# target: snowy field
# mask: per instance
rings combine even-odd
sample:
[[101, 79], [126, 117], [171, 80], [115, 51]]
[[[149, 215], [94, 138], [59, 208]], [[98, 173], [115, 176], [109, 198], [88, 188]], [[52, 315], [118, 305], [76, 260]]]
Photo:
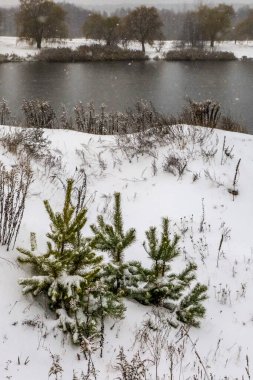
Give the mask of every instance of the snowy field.
[[[126, 253], [126, 260], [138, 259], [150, 265], [142, 245], [145, 231], [151, 226], [160, 226], [162, 217], [169, 217], [173, 231], [181, 235], [182, 264], [190, 258], [198, 264], [198, 279], [208, 286], [208, 299], [205, 303], [207, 311], [199, 329], [192, 328], [188, 337], [181, 339], [177, 330], [171, 330], [168, 341], [175, 349], [172, 355], [173, 367], [173, 378], [169, 370], [171, 363], [163, 350], [159, 367], [159, 379], [250, 379], [253, 375], [253, 235], [252, 231], [253, 201], [253, 136], [219, 131], [211, 132], [207, 129], [184, 126], [180, 133], [180, 138], [166, 142], [165, 146], [158, 146], [150, 155], [126, 156], [114, 137], [89, 135], [71, 131], [46, 130], [45, 134], [51, 142], [50, 152], [62, 162], [57, 168], [48, 168], [38, 162], [31, 162], [35, 178], [29, 193], [17, 245], [28, 248], [30, 232], [36, 232], [41, 252], [45, 246], [46, 240], [45, 233], [49, 231], [49, 220], [41, 201], [48, 198], [54, 209], [61, 209], [64, 196], [62, 182], [75, 175], [76, 169], [85, 169], [88, 179], [88, 223], [84, 233], [90, 235], [89, 225], [94, 222], [99, 212], [110, 219], [113, 192], [121, 191], [123, 212], [126, 228], [133, 227], [137, 229], [137, 241]], [[44, 310], [43, 305], [29, 296], [23, 296], [17, 279], [28, 274], [27, 268], [21, 266], [16, 262], [17, 253], [15, 249], [9, 252], [0, 247], [0, 379], [26, 380], [30, 379], [43, 380], [47, 379], [52, 362], [51, 355], [59, 355], [63, 373], [57, 379], [73, 380], [73, 370], [79, 380], [82, 371], [86, 371], [87, 363], [83, 357], [78, 361], [79, 349], [72, 346], [68, 338], [55, 329], [54, 317]], [[111, 380], [119, 378], [115, 366], [119, 347], [123, 346], [130, 359], [139, 348], [133, 345], [136, 332], [151, 309], [130, 301], [126, 301], [127, 310], [125, 319], [119, 322], [107, 321], [105, 328], [106, 334], [103, 360], [95, 353], [93, 358], [97, 372], [97, 380]], [[187, 168], [181, 178], [163, 171], [163, 163], [166, 156], [172, 153], [177, 154], [181, 159], [187, 161]], [[15, 164], [17, 157], [5, 150], [0, 143], [0, 160], [8, 167]], [[236, 187], [239, 193], [234, 199], [228, 190], [232, 188], [237, 162], [241, 158]], [[11, 38], [5, 52], [24, 52], [21, 47], [11, 47]], [[15, 128], [1, 127], [1, 135], [15, 132]], [[150, 362], [148, 379], [155, 380], [154, 367]], [[220, 252], [217, 268], [217, 257], [222, 233], [225, 237]], [[233, 147], [232, 153], [227, 155], [222, 150], [225, 136], [227, 152]], [[142, 358], [152, 358], [149, 352], [140, 351]], [[154, 156], [158, 173], [153, 170]]]
[[[29, 46], [27, 43], [18, 41], [18, 39], [14, 37], [0, 37], [0, 54], [15, 54], [20, 57], [27, 58], [35, 56], [39, 52], [34, 46]], [[241, 59], [244, 55], [249, 58], [253, 58], [253, 41], [237, 42], [236, 44], [231, 41], [226, 42], [216, 43], [215, 49], [223, 51], [233, 52], [237, 58]], [[152, 47], [148, 45], [146, 47], [146, 54], [152, 59], [156, 57], [162, 57], [163, 53], [169, 50], [174, 48], [175, 43], [172, 41], [166, 41], [162, 49], [159, 48], [159, 44], [157, 43]], [[75, 49], [81, 45], [86, 44], [91, 44], [96, 41], [79, 38], [81, 39], [67, 39], [63, 41], [60, 45], [56, 43], [44, 45], [43, 47], [55, 47], [62, 46], [69, 47]], [[140, 44], [136, 43], [129, 44], [129, 48], [142, 50]]]

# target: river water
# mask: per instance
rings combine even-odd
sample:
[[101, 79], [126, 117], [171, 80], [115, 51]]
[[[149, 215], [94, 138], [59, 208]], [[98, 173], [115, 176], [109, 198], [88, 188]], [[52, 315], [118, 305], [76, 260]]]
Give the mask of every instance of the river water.
[[0, 98], [4, 97], [9, 103], [11, 109], [16, 116], [20, 116], [22, 99], [40, 98], [49, 100], [58, 112], [62, 103], [70, 109], [81, 100], [84, 104], [93, 100], [97, 107], [105, 103], [110, 111], [124, 110], [135, 103], [139, 98], [150, 100], [158, 110], [176, 115], [186, 102], [187, 97], [197, 100], [212, 99], [220, 102], [223, 111], [242, 123], [248, 128], [249, 132], [253, 134], [253, 62], [244, 62], [240, 61], [230, 62], [176, 62], [153, 61], [131, 63], [126, 62], [104, 63], [41, 63], [35, 62], [9, 63], [0, 65]]

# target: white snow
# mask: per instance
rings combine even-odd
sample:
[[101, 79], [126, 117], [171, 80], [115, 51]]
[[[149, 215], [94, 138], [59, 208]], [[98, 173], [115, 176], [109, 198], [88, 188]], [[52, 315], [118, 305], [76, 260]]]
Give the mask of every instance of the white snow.
[[[215, 379], [248, 378], [245, 370], [247, 354], [251, 372], [253, 357], [253, 310], [252, 306], [253, 292], [253, 235], [252, 231], [253, 203], [253, 136], [241, 134], [216, 131], [202, 147], [206, 152], [212, 148], [218, 149], [214, 159], [204, 160], [200, 145], [192, 142], [194, 127], [183, 126], [184, 134], [178, 143], [157, 148], [156, 157], [158, 172], [154, 177], [152, 170], [153, 157], [146, 155], [132, 158], [131, 163], [118, 148], [113, 136], [93, 136], [72, 131], [46, 130], [45, 134], [52, 142], [50, 149], [61, 153], [63, 165], [57, 176], [64, 181], [83, 165], [77, 150], [83, 150], [86, 158], [85, 168], [88, 176], [88, 190], [87, 199], [94, 199], [89, 202], [88, 221], [84, 233], [90, 235], [89, 224], [94, 223], [99, 212], [109, 219], [112, 202], [107, 206], [108, 196], [119, 190], [122, 194], [123, 215], [126, 228], [135, 227], [137, 231], [137, 241], [126, 253], [125, 260], [138, 259], [147, 265], [151, 265], [142, 246], [146, 229], [151, 225], [160, 226], [162, 216], [168, 216], [174, 231], [182, 234], [181, 245], [183, 253], [178, 265], [185, 265], [185, 256], [194, 260], [198, 266], [198, 279], [209, 286], [206, 318], [202, 321], [199, 329], [190, 329], [190, 336], [208, 372], [213, 374]], [[31, 296], [23, 296], [17, 279], [30, 275], [28, 269], [17, 264], [17, 251], [6, 252], [5, 247], [0, 247], [0, 379], [25, 380], [29, 379], [46, 380], [52, 363], [51, 354], [60, 356], [60, 363], [63, 369], [62, 380], [71, 380], [74, 369], [79, 376], [88, 364], [82, 356], [78, 361], [79, 349], [72, 346], [69, 339], [56, 329], [53, 315], [44, 309], [44, 299], [33, 300]], [[48, 199], [54, 209], [61, 209], [64, 195], [61, 181], [44, 175], [44, 169], [34, 164], [35, 180], [31, 188], [17, 245], [28, 249], [30, 232], [37, 232], [38, 248], [42, 253], [46, 240], [45, 234], [49, 229], [49, 220], [42, 203], [42, 199]], [[113, 368], [120, 345], [124, 347], [129, 358], [138, 348], [133, 348], [134, 333], [150, 309], [130, 301], [126, 301], [127, 310], [125, 319], [114, 325], [114, 321], [107, 321], [104, 354], [102, 360], [97, 352], [93, 357], [99, 380], [112, 380], [120, 376]], [[185, 341], [185, 348], [172, 330], [169, 338], [175, 348], [180, 348], [181, 355], [174, 359], [174, 379], [193, 379], [194, 373], [199, 380], [207, 377], [200, 375], [201, 366], [189, 339]], [[188, 162], [188, 168], [181, 179], [163, 171], [162, 164], [166, 155], [175, 151]], [[239, 192], [234, 201], [228, 191], [232, 186], [237, 162], [240, 157], [241, 161], [237, 188]], [[224, 135], [227, 145], [233, 147], [234, 156], [221, 165], [221, 156]], [[221, 256], [217, 267], [217, 254], [223, 228], [228, 228], [230, 237], [223, 243]], [[169, 363], [162, 357], [159, 369], [160, 379], [168, 377]], [[0, 145], [0, 161], [11, 164], [15, 161], [15, 157], [6, 152]], [[224, 185], [218, 186], [205, 177], [206, 169]], [[203, 213], [202, 200], [204, 207], [204, 232], [198, 232]], [[106, 164], [106, 169], [102, 169], [99, 164], [99, 154]], [[1, 133], [14, 130], [14, 128], [1, 127]], [[199, 179], [193, 183], [193, 173], [199, 173]], [[202, 136], [208, 130], [197, 129]], [[155, 378], [151, 368], [151, 379]], [[28, 324], [33, 320], [33, 327]]]
[[[24, 41], [20, 41], [15, 37], [5, 37], [1, 36], [0, 39], [0, 54], [15, 54], [22, 58], [31, 58], [38, 54], [38, 49], [34, 46], [30, 46]], [[225, 41], [223, 42], [216, 43], [215, 48], [217, 50], [232, 52], [234, 53], [236, 57], [240, 59], [244, 56], [249, 58], [253, 58], [253, 41], [238, 41], [236, 44], [232, 41]], [[146, 44], [146, 53], [152, 60], [156, 57], [162, 57], [164, 53], [174, 48], [177, 41], [165, 41], [163, 47], [159, 48], [159, 43], [157, 42], [152, 46]], [[81, 38], [77, 38], [75, 39], [65, 39], [60, 43], [44, 43], [42, 46], [43, 48], [48, 47], [56, 47], [60, 46], [69, 47], [75, 49], [84, 44], [89, 45], [97, 42], [89, 39]], [[129, 48], [134, 49], [141, 50], [141, 44], [133, 42], [129, 46]]]

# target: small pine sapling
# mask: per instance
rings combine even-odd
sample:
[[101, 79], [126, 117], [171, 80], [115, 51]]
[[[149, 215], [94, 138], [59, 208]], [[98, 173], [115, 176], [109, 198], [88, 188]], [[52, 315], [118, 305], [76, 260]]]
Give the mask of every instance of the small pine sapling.
[[[103, 318], [109, 316], [117, 318], [122, 316], [124, 309], [121, 301], [108, 291], [107, 287], [101, 285], [102, 257], [97, 255], [90, 246], [89, 240], [82, 236], [81, 232], [86, 222], [86, 209], [82, 208], [77, 212], [72, 203], [73, 180], [68, 180], [64, 204], [62, 212], [54, 212], [48, 201], [43, 202], [51, 221], [51, 232], [47, 234], [49, 241], [47, 245], [47, 252], [41, 255], [36, 254], [35, 250], [34, 233], [31, 243], [31, 250], [17, 249], [22, 255], [17, 259], [23, 264], [31, 264], [34, 273], [33, 277], [20, 279], [19, 283], [23, 286], [23, 294], [30, 293], [34, 296], [44, 293], [48, 298], [49, 306], [58, 316], [58, 325], [63, 331], [71, 334], [73, 342], [81, 344], [84, 338], [99, 334], [98, 329], [101, 313], [101, 306], [103, 310]], [[103, 302], [98, 302], [102, 296]]]
[[[165, 307], [175, 315], [177, 320], [192, 326], [198, 326], [198, 319], [203, 317], [205, 313], [205, 307], [200, 303], [206, 299], [206, 286], [197, 283], [192, 289], [192, 284], [196, 279], [196, 271], [197, 267], [194, 263], [190, 262], [182, 272], [178, 274], [173, 273], [171, 266], [173, 261], [180, 255], [180, 251], [178, 245], [180, 238], [177, 234], [172, 238], [170, 237], [169, 226], [169, 220], [163, 217], [161, 238], [158, 240], [156, 227], [151, 227], [146, 233], [147, 242], [143, 244], [145, 249], [153, 263], [152, 267], [146, 279], [144, 286], [139, 286], [138, 291], [134, 294], [134, 298], [141, 303], [148, 305], [153, 305]], [[170, 322], [176, 326], [177, 322]], [[185, 292], [189, 289], [187, 294]]]
[[148, 243], [148, 248], [146, 242], [143, 243], [144, 248], [150, 257], [153, 261], [153, 271], [156, 277], [164, 277], [165, 273], [169, 270], [170, 266], [168, 263], [178, 256], [180, 252], [177, 246], [179, 240], [179, 236], [177, 235], [174, 236], [173, 240], [170, 240], [169, 233], [169, 221], [167, 218], [163, 218], [162, 225], [162, 232], [160, 242], [157, 237], [157, 227], [152, 227], [146, 232], [146, 236]]
[[98, 216], [98, 226], [92, 225], [91, 224], [91, 228], [95, 236], [92, 241], [92, 245], [98, 249], [104, 252], [108, 252], [115, 263], [123, 262], [123, 254], [124, 250], [130, 246], [134, 242], [136, 238], [136, 234], [135, 229], [131, 228], [126, 232], [124, 232], [123, 225], [123, 221], [121, 207], [121, 193], [114, 193], [114, 202], [113, 225], [106, 224], [102, 215]]
[[114, 201], [113, 224], [106, 224], [102, 215], [98, 216], [98, 225], [91, 225], [92, 232], [94, 233], [94, 237], [91, 240], [91, 246], [103, 252], [107, 252], [112, 260], [110, 263], [104, 266], [104, 273], [111, 290], [115, 293], [123, 292], [124, 288], [124, 279], [127, 277], [131, 277], [131, 270], [134, 275], [135, 270], [139, 265], [139, 263], [132, 263], [135, 268], [130, 269], [128, 270], [130, 263], [124, 263], [124, 251], [136, 240], [136, 232], [134, 228], [132, 228], [125, 232], [123, 226], [123, 220], [121, 208], [121, 193], [114, 193]]

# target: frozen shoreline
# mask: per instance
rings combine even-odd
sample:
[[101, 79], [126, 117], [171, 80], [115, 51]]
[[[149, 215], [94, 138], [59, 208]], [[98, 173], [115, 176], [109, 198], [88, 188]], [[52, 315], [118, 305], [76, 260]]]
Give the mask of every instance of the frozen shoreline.
[[[38, 54], [38, 49], [35, 48], [35, 46], [29, 46], [27, 43], [19, 41], [16, 37], [0, 37], [0, 54], [6, 54], [10, 55], [14, 54], [18, 57], [24, 60], [30, 60]], [[244, 57], [251, 59], [253, 58], [253, 41], [243, 41], [235, 43], [231, 41], [226, 41], [224, 42], [216, 43], [214, 48], [218, 51], [225, 51], [234, 53], [238, 59], [242, 59]], [[173, 49], [176, 41], [165, 41], [164, 45], [160, 51], [159, 47], [159, 43], [155, 43], [153, 47], [152, 47], [147, 44], [146, 49], [146, 53], [149, 58], [153, 59], [157, 57], [162, 58], [163, 54], [168, 51]], [[42, 47], [68, 47], [74, 49], [78, 48], [81, 45], [85, 44], [89, 45], [96, 42], [92, 40], [88, 40], [84, 38], [80, 38], [78, 39], [67, 39], [62, 41], [62, 43], [50, 43], [42, 45]], [[129, 48], [132, 49], [140, 50], [141, 48], [140, 44], [136, 43], [129, 44]]]

